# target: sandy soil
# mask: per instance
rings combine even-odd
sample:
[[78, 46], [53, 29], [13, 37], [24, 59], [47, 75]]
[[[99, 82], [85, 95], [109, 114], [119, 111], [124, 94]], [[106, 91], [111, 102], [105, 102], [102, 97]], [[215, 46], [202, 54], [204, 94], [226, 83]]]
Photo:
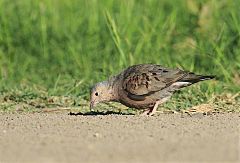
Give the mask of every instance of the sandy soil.
[[181, 161], [188, 162], [198, 161], [203, 162], [215, 161], [236, 162], [240, 161], [240, 134], [238, 125], [240, 121], [240, 114], [220, 114], [208, 116], [198, 115], [190, 117], [190, 116], [178, 114], [161, 115], [150, 117], [118, 115], [111, 115], [85, 116], [81, 115], [77, 116], [60, 113], [41, 114], [37, 113], [33, 114], [0, 114], [0, 163], [11, 162], [82, 162], [143, 162], [177, 162]]

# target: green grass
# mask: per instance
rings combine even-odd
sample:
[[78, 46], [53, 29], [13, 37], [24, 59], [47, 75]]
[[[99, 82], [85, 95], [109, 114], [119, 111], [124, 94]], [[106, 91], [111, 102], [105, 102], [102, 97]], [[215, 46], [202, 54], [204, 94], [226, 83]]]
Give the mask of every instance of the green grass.
[[[1, 98], [3, 99], [11, 95], [20, 99], [20, 101], [13, 100], [15, 104], [19, 104], [25, 98], [27, 102], [31, 99], [56, 97], [71, 97], [71, 99], [88, 100], [89, 88], [96, 82], [106, 79], [110, 76], [119, 72], [127, 66], [140, 63], [155, 63], [171, 67], [178, 67], [201, 74], [212, 74], [217, 76], [217, 81], [209, 81], [194, 87], [184, 90], [181, 94], [174, 96], [173, 104], [168, 107], [179, 107], [183, 108], [208, 101], [213, 96], [227, 92], [234, 94], [240, 91], [239, 81], [240, 73], [240, 2], [235, 0], [170, 0], [150, 0], [146, 1], [140, 0], [106, 0], [102, 1], [92, 0], [24, 0], [18, 1], [0, 0], [0, 84]], [[10, 110], [14, 105], [1, 106], [0, 110]], [[187, 98], [189, 93], [194, 95], [193, 101]], [[182, 104], [174, 103], [180, 99], [186, 102]], [[49, 108], [47, 101], [43, 102]], [[76, 104], [72, 106], [80, 106]]]

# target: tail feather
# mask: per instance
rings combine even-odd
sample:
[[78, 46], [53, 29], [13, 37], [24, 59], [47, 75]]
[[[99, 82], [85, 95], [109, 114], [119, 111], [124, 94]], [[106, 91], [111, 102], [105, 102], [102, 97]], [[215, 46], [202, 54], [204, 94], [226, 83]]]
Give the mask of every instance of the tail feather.
[[201, 76], [200, 74], [200, 78], [201, 82], [203, 80], [210, 80], [215, 78], [215, 76], [211, 75]]
[[187, 76], [180, 80], [182, 82], [188, 82], [192, 83], [192, 84], [200, 81], [209, 80], [215, 78], [215, 76], [211, 75], [197, 75], [193, 73], [189, 73]]
[[215, 78], [215, 76], [207, 75], [197, 75], [193, 73], [187, 73], [186, 76], [172, 84], [171, 87], [172, 90], [175, 91], [181, 89], [181, 88], [189, 86], [193, 84], [201, 81], [208, 80]]

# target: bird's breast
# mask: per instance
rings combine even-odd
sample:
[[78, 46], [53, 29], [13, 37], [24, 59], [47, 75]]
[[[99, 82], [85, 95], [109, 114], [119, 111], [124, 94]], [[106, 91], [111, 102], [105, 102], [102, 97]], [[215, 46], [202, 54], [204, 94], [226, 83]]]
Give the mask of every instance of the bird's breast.
[[129, 95], [126, 91], [121, 89], [120, 91], [119, 89], [119, 102], [122, 104], [132, 108], [143, 109], [153, 107], [157, 100], [151, 97], [152, 96], [144, 96], [146, 97], [135, 96], [137, 95], [133, 96], [131, 94], [131, 98]]
[[145, 95], [141, 97], [137, 95], [131, 96], [133, 95], [129, 95], [129, 93], [123, 89], [122, 88], [118, 90], [119, 94], [119, 102], [129, 107], [140, 109], [144, 109], [153, 107], [157, 101], [158, 101], [164, 98], [169, 97], [173, 94], [172, 93], [171, 91], [170, 93], [168, 89], [164, 89], [162, 90], [149, 95]]

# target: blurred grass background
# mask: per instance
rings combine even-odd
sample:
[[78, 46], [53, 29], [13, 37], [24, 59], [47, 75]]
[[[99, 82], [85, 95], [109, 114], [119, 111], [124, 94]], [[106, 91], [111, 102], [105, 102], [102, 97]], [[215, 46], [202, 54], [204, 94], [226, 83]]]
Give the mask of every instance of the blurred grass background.
[[15, 92], [21, 90], [26, 93], [43, 90], [49, 95], [71, 95], [88, 99], [88, 92], [93, 83], [104, 80], [110, 76], [119, 72], [127, 66], [140, 63], [155, 63], [171, 67], [178, 67], [201, 74], [210, 74], [217, 75], [217, 81], [207, 82], [195, 87], [205, 91], [207, 95], [200, 96], [205, 98], [209, 95], [220, 93], [224, 91], [236, 92], [240, 91], [240, 1], [232, 0], [149, 0], [106, 0], [102, 1], [94, 0], [20, 0], [0, 0], [0, 92]]

